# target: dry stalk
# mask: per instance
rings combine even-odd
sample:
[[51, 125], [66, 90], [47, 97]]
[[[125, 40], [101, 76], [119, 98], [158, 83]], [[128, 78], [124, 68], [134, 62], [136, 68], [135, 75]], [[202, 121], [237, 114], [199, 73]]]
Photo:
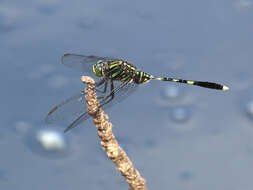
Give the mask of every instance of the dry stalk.
[[108, 156], [116, 166], [117, 170], [119, 170], [124, 177], [126, 182], [129, 184], [129, 190], [145, 190], [147, 189], [145, 185], [146, 181], [141, 176], [137, 169], [135, 169], [131, 161], [128, 157], [126, 153], [119, 145], [112, 131], [112, 124], [108, 120], [108, 115], [104, 114], [103, 110], [99, 107], [99, 103], [95, 91], [94, 92], [95, 87], [95, 83], [92, 78], [85, 76], [81, 77], [82, 82], [87, 83], [88, 85], [85, 90], [85, 94], [87, 111], [92, 117], [95, 125], [97, 129], [99, 138], [100, 138], [102, 147]]

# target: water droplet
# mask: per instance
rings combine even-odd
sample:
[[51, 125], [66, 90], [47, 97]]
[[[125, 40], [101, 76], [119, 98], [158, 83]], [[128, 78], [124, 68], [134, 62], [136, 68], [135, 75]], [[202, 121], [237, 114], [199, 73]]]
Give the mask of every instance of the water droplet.
[[48, 151], [63, 151], [66, 147], [66, 143], [64, 137], [58, 132], [50, 130], [41, 130], [37, 132], [36, 137], [37, 141], [39, 142], [42, 147], [43, 148]]
[[167, 107], [165, 108], [172, 106], [186, 105], [193, 104], [191, 103], [195, 100], [194, 99], [191, 95], [185, 95], [185, 89], [183, 86], [179, 86], [171, 84], [168, 84], [164, 86], [160, 92], [160, 96], [159, 97], [154, 99], [155, 103], [160, 106], [163, 107]]
[[52, 65], [48, 64], [43, 64], [41, 65], [29, 74], [28, 77], [32, 79], [38, 79], [50, 73], [55, 69]]
[[49, 15], [54, 14], [52, 13], [56, 12], [57, 8], [60, 3], [60, 1], [58, 0], [37, 0], [37, 5], [38, 9], [42, 14]]
[[13, 125], [15, 126], [15, 130], [18, 134], [22, 134], [22, 135], [26, 134], [31, 127], [31, 124], [27, 123], [29, 122], [22, 121], [18, 121]]
[[63, 76], [59, 75], [58, 76], [54, 76], [50, 78], [48, 83], [50, 87], [55, 88], [61, 88], [68, 84], [68, 80]]
[[4, 170], [0, 169], [0, 181], [7, 181], [8, 180], [7, 176], [7, 172]]
[[162, 89], [161, 93], [161, 97], [166, 100], [170, 100], [175, 101], [173, 100], [178, 99], [183, 96], [183, 92], [182, 88], [180, 88], [174, 85], [164, 85], [166, 86]]
[[176, 122], [185, 122], [189, 120], [190, 118], [190, 110], [184, 107], [175, 107], [177, 108], [172, 108], [170, 115], [171, 119]]
[[145, 141], [145, 145], [147, 148], [151, 148], [156, 146], [157, 144], [156, 140], [154, 139], [146, 139]]
[[180, 179], [185, 180], [183, 181], [188, 181], [192, 179], [194, 177], [192, 172], [188, 171], [184, 171], [179, 174]]
[[251, 100], [247, 102], [246, 105], [246, 111], [248, 115], [252, 120], [253, 118], [253, 100]]
[[19, 14], [17, 10], [17, 9], [12, 8], [4, 6], [1, 6], [0, 9], [0, 33], [1, 31], [6, 32], [8, 32], [13, 30], [13, 28], [14, 30], [18, 21], [19, 15]]
[[31, 151], [39, 155], [52, 158], [66, 157], [69, 153], [70, 152], [69, 147], [69, 143], [67, 143], [66, 137], [60, 132], [57, 131], [52, 129], [41, 129], [29, 133], [25, 138], [25, 144], [29, 147]]
[[237, 10], [239, 10], [248, 9], [253, 7], [253, 1], [249, 0], [239, 0], [235, 2], [234, 5]]
[[139, 11], [138, 9], [136, 13], [137, 17], [138, 17], [142, 19], [147, 21], [151, 21], [154, 17], [153, 13], [152, 13], [149, 11], [141, 9], [139, 9]]
[[90, 29], [94, 27], [98, 22], [99, 21], [95, 18], [89, 16], [85, 16], [87, 17], [79, 18], [79, 21], [77, 23], [78, 26], [83, 29]]

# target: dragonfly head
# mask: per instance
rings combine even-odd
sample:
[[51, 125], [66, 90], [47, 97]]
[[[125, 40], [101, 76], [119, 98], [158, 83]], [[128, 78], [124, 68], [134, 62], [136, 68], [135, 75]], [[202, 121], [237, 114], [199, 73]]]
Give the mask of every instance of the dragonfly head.
[[98, 77], [102, 77], [103, 75], [103, 70], [104, 62], [100, 60], [101, 61], [99, 61], [92, 66], [92, 70], [94, 74]]

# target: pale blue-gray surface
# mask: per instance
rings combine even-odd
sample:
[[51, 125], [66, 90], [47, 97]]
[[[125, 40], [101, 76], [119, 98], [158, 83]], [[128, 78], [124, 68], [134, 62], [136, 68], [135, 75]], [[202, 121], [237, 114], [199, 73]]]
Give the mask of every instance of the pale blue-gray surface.
[[147, 72], [157, 75], [180, 77], [188, 79], [216, 81], [227, 85], [232, 89], [225, 92], [183, 85], [179, 85], [158, 81], [153, 81], [144, 86], [126, 100], [109, 110], [110, 118], [114, 125], [113, 129], [122, 146], [126, 151], [147, 182], [148, 189], [223, 190], [251, 190], [253, 186], [253, 93], [252, 89], [253, 59], [253, 0], [235, 0], [231, 1], [221, 0], [206, 1], [200, 0], [191, 1], [185, 0], [132, 1], [112, 0], [105, 1], [87, 0], [64, 1], [52, 0], [21, 1], [17, 0], [0, 0], [0, 49], [1, 55], [0, 66], [1, 102], [0, 111], [1, 115], [0, 142], [0, 189], [8, 190], [47, 189], [75, 190], [92, 189], [128, 189], [127, 185], [101, 149], [95, 129], [90, 120], [64, 136], [67, 145], [64, 152], [55, 152], [44, 150], [38, 143], [36, 136], [39, 130], [47, 128], [62, 132], [65, 126], [45, 126], [43, 119], [51, 107], [84, 87], [79, 80], [80, 75], [60, 64], [60, 57], [67, 52], [80, 54], [119, 57], [130, 61]]

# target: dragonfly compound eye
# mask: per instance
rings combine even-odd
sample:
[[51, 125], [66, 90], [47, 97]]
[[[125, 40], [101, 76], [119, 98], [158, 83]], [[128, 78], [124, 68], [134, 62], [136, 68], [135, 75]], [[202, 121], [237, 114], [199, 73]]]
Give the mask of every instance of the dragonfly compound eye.
[[94, 64], [92, 69], [94, 74], [98, 77], [102, 77], [103, 75], [102, 69], [102, 65], [100, 64]]

